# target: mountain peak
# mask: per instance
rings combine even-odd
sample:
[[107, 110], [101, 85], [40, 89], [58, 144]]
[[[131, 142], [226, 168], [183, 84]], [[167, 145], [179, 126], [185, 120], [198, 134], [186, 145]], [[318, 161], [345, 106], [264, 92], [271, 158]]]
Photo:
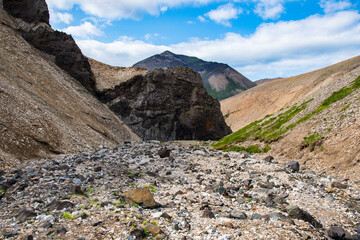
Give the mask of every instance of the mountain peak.
[[135, 64], [134, 67], [145, 68], [149, 70], [153, 70], [157, 68], [161, 68], [165, 69], [169, 67], [174, 67], [178, 66], [189, 67], [200, 74], [202, 78], [204, 87], [205, 87], [211, 96], [221, 100], [229, 97], [255, 86], [256, 84], [252, 82], [227, 64], [214, 62], [208, 62], [195, 57], [175, 54], [167, 50], [160, 54], [155, 55]]

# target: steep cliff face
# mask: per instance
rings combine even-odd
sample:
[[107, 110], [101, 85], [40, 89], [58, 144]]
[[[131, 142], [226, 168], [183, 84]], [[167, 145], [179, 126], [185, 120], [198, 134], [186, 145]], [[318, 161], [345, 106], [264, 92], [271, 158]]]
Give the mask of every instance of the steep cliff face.
[[29, 23], [41, 23], [39, 22], [45, 23], [49, 25], [49, 13], [47, 5], [45, 1], [43, 0], [3, 0], [3, 8], [13, 16], [17, 18], [21, 18], [23, 20]]
[[157, 69], [145, 75], [139, 75], [134, 77], [130, 80], [117, 86], [113, 89], [102, 92], [102, 100], [107, 103], [111, 110], [120, 115], [126, 124], [144, 140], [148, 140], [155, 139], [163, 141], [176, 140], [187, 140], [194, 139], [201, 140], [218, 139], [231, 133], [230, 129], [226, 124], [220, 110], [219, 102], [208, 95], [205, 89], [202, 85], [202, 81], [200, 75], [189, 68], [179, 67], [165, 69]]

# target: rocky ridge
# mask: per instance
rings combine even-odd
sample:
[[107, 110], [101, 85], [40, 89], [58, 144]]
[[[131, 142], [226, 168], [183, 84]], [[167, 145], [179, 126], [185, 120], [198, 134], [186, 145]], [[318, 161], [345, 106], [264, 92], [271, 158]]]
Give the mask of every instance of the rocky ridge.
[[165, 70], [161, 69], [156, 69], [144, 75], [138, 75], [123, 83], [116, 86], [112, 89], [108, 89], [98, 94], [101, 101], [107, 104], [111, 110], [120, 116], [126, 124], [144, 140], [158, 140], [162, 141], [181, 140], [216, 140], [231, 133], [230, 128], [226, 124], [222, 115], [219, 102], [208, 95], [202, 84], [200, 75], [189, 68], [181, 67], [172, 67]]
[[226, 64], [213, 62], [209, 62], [193, 57], [175, 54], [169, 51], [166, 51], [162, 53], [155, 55], [137, 63], [133, 66], [136, 67], [145, 68], [149, 70], [153, 70], [157, 68], [161, 68], [165, 69], [169, 67], [174, 67], [178, 66], [189, 67], [200, 74], [202, 78], [204, 86], [211, 96], [220, 100], [230, 97], [253, 87], [257, 85]]
[[360, 199], [359, 185], [350, 184], [343, 179], [327, 175], [318, 175], [293, 161], [285, 166], [278, 163], [273, 157], [238, 153], [226, 153], [218, 151], [211, 151], [208, 147], [184, 142], [162, 144], [153, 141], [140, 143], [126, 143], [113, 149], [103, 149], [96, 152], [77, 155], [64, 155], [51, 159], [36, 160], [19, 168], [0, 172], [1, 199], [0, 218], [1, 238], [14, 239], [189, 239], [359, 239], [359, 230], [360, 211], [358, 203]]

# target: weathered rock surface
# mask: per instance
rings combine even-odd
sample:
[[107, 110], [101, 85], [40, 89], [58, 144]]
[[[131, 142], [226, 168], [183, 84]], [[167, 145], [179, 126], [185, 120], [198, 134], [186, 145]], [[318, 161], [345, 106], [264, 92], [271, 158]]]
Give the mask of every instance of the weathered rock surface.
[[72, 77], [60, 68], [52, 61], [52, 57], [36, 49], [23, 39], [17, 29], [28, 24], [20, 19], [13, 18], [1, 8], [0, 13], [0, 33], [1, 37], [0, 48], [0, 166], [9, 165], [21, 166], [17, 160], [27, 160], [33, 158], [46, 157], [51, 154], [68, 153], [75, 153], [93, 151], [101, 146], [113, 146], [124, 141], [135, 141], [139, 139], [120, 119], [94, 97]]
[[177, 140], [201, 140], [218, 139], [231, 133], [230, 128], [226, 125], [221, 112], [219, 102], [208, 95], [202, 85], [202, 81], [200, 75], [189, 68], [179, 67], [165, 69], [157, 69], [143, 76], [139, 75], [126, 82], [119, 85], [112, 89], [102, 92], [101, 97], [102, 101], [108, 104], [109, 108], [121, 117], [126, 124], [144, 140], [158, 140], [162, 141]]
[[49, 25], [49, 13], [47, 5], [45, 1], [46, 0], [3, 0], [3, 8], [13, 16], [17, 18], [20, 18], [29, 23], [34, 23], [36, 24], [41, 22]]
[[[332, 180], [343, 181], [337, 177], [303, 171], [293, 173], [285, 170], [282, 164], [265, 162], [264, 156], [252, 155], [246, 156], [242, 153], [212, 151], [198, 142], [161, 143], [153, 141], [147, 142], [122, 144], [113, 149], [103, 149], [96, 152], [77, 155], [60, 155], [53, 159], [36, 160], [29, 162], [21, 169], [14, 168], [4, 171], [0, 179], [0, 184], [12, 182], [0, 202], [0, 213], [1, 239], [25, 239], [30, 235], [35, 239], [47, 239], [51, 237], [58, 239], [133, 239], [179, 239], [292, 239], [324, 239], [328, 236], [334, 239], [357, 239], [360, 210], [350, 202], [359, 197], [359, 185], [349, 183], [346, 189], [331, 188]], [[160, 204], [156, 209], [125, 202], [124, 195], [135, 195], [141, 192]], [[86, 195], [75, 195], [72, 188], [74, 179], [79, 179]], [[171, 150], [171, 158], [161, 158], [157, 153], [164, 148]], [[242, 183], [244, 179], [251, 179], [251, 189]], [[274, 183], [272, 189], [263, 187], [270, 182]], [[19, 221], [21, 211], [23, 218]], [[280, 197], [283, 201], [275, 201]]]

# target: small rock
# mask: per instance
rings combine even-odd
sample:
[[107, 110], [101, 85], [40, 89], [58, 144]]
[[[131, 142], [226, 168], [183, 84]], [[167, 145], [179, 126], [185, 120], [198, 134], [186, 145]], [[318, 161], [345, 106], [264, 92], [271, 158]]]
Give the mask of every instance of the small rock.
[[296, 219], [302, 220], [308, 222], [316, 228], [322, 228], [322, 224], [321, 224], [313, 217], [307, 212], [301, 209], [298, 206], [290, 205], [286, 207], [286, 210], [290, 217]]
[[73, 178], [72, 181], [73, 183], [78, 185], [82, 184], [82, 181], [81, 180], [77, 178]]
[[146, 237], [146, 233], [145, 233], [144, 229], [137, 228], [137, 229], [132, 230], [130, 233], [130, 235], [135, 237], [137, 239], [142, 239]]
[[151, 234], [155, 236], [162, 233], [162, 231], [159, 227], [149, 223], [150, 224], [146, 224], [145, 227]]
[[252, 179], [248, 179], [244, 181], [244, 185], [246, 190], [249, 190], [252, 186], [251, 187]]
[[122, 196], [124, 197], [126, 202], [129, 204], [133, 204], [135, 203], [140, 205], [144, 208], [153, 208], [158, 207], [158, 205], [155, 201], [149, 189], [150, 188], [142, 188], [140, 189], [132, 190], [124, 193]]
[[73, 194], [81, 195], [86, 196], [86, 194], [81, 188], [81, 186], [77, 185], [76, 186], [72, 186], [71, 191]]
[[55, 230], [55, 233], [59, 235], [62, 234], [66, 234], [67, 230], [66, 228], [62, 227], [58, 228]]
[[170, 150], [166, 148], [162, 148], [164, 149], [160, 149], [158, 152], [158, 153], [161, 158], [170, 157], [171, 150]]
[[264, 158], [264, 161], [271, 163], [274, 159], [274, 157], [272, 156], [268, 156]]
[[249, 219], [252, 220], [257, 220], [262, 218], [262, 215], [258, 214], [259, 213], [255, 213], [251, 215]]
[[213, 212], [209, 209], [206, 209], [203, 211], [202, 218], [215, 218], [215, 216]]
[[94, 168], [95, 173], [96, 172], [100, 172], [102, 169], [102, 167], [100, 166], [98, 166]]
[[168, 214], [169, 213], [164, 212], [160, 217], [170, 220], [173, 218]]
[[247, 219], [247, 216], [244, 212], [232, 211], [229, 216], [231, 218], [244, 220]]
[[331, 187], [341, 189], [346, 189], [348, 186], [349, 185], [341, 183], [339, 182], [335, 181], [331, 183]]
[[18, 221], [23, 222], [24, 222], [30, 218], [37, 216], [38, 215], [34, 212], [26, 209], [23, 209], [19, 210], [17, 215], [16, 217]]
[[74, 206], [74, 204], [68, 201], [61, 201], [55, 200], [51, 202], [47, 207], [50, 211], [57, 210], [61, 210], [67, 208], [73, 208]]
[[326, 232], [327, 236], [332, 239], [336, 240], [340, 240], [345, 239], [346, 234], [347, 235], [346, 231], [342, 228], [337, 226], [331, 226]]
[[300, 168], [300, 166], [299, 162], [295, 161], [291, 161], [285, 164], [285, 168], [291, 170], [289, 171], [296, 173], [294, 172], [299, 172]]

